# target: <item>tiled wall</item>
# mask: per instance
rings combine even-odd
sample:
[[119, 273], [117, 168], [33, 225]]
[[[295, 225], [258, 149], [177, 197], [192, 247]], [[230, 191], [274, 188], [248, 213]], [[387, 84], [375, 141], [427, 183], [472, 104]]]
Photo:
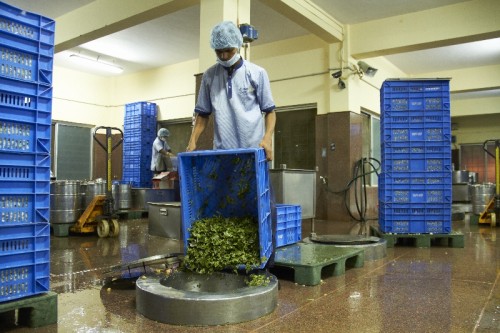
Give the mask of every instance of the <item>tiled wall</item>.
[[[341, 192], [353, 177], [354, 164], [362, 158], [362, 120], [361, 115], [347, 111], [326, 114], [317, 116], [316, 125], [316, 144], [317, 150], [316, 155], [318, 171], [316, 218], [331, 221], [350, 221], [351, 219], [345, 205], [344, 194], [332, 192]], [[365, 217], [370, 218], [377, 218], [377, 212], [378, 194], [377, 187], [367, 187], [367, 211]], [[351, 212], [356, 212], [356, 208], [353, 190], [348, 194]], [[327, 188], [323, 183], [320, 176], [327, 177]]]

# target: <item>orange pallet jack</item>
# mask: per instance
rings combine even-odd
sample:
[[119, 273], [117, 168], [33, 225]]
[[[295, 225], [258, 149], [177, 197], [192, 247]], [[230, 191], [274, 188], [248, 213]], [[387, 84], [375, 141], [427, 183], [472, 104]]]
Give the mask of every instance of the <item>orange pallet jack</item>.
[[[114, 210], [114, 201], [112, 193], [111, 156], [113, 150], [117, 148], [123, 141], [123, 133], [120, 129], [113, 127], [105, 127], [101, 126], [96, 128], [94, 132], [94, 139], [107, 153], [107, 157], [106, 166], [107, 170], [106, 191], [106, 195], [96, 195], [75, 224], [69, 230], [76, 233], [93, 233], [97, 231], [98, 237], [114, 237], [118, 236], [119, 232], [118, 216]], [[97, 131], [102, 129], [106, 129], [106, 145], [104, 145], [97, 139], [96, 135]], [[120, 141], [112, 145], [112, 133], [113, 129], [119, 131], [121, 135]]]
[[[483, 150], [489, 155], [495, 158], [495, 193], [494, 197], [490, 200], [486, 207], [484, 211], [480, 214], [478, 222], [480, 224], [490, 224], [491, 228], [496, 226], [496, 216], [500, 216], [500, 140], [486, 140], [483, 144]], [[487, 150], [487, 146], [488, 142], [495, 142], [495, 156]]]

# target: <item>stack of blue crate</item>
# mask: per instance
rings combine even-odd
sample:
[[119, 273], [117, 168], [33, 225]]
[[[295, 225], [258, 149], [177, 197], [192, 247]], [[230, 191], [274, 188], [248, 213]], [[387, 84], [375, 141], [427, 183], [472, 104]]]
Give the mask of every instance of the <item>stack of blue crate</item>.
[[157, 107], [155, 103], [145, 102], [125, 104], [123, 152], [123, 180], [132, 184], [133, 187], [139, 187], [152, 188], [152, 173], [150, 168], [152, 153], [152, 144], [156, 137], [157, 115]]
[[447, 234], [451, 232], [452, 174], [451, 155], [451, 127], [449, 79], [396, 80], [385, 80], [381, 90], [381, 134], [382, 156], [382, 172], [379, 177], [379, 227], [382, 232], [407, 234], [412, 233]]
[[50, 19], [24, 11], [0, 2], [0, 137], [0, 302], [3, 302], [48, 292], [50, 280], [50, 167], [53, 62], [55, 21]]

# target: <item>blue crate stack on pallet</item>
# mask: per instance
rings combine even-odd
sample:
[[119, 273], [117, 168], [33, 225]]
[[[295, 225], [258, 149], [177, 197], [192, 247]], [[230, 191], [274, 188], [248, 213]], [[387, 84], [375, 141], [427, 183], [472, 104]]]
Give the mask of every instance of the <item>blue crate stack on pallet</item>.
[[0, 302], [4, 302], [49, 292], [50, 276], [50, 167], [53, 61], [55, 21], [51, 19], [27, 12], [0, 2], [0, 138]]
[[386, 233], [407, 234], [413, 233], [447, 234], [451, 232], [452, 174], [451, 151], [451, 125], [449, 79], [427, 79], [405, 80], [394, 79], [384, 81], [381, 91], [381, 118], [382, 172], [379, 177], [379, 230]]
[[148, 102], [138, 102], [125, 105], [123, 152], [123, 180], [128, 183], [131, 183], [133, 187], [151, 188], [153, 175], [150, 168], [152, 153], [152, 144], [156, 137], [157, 115], [157, 104]]

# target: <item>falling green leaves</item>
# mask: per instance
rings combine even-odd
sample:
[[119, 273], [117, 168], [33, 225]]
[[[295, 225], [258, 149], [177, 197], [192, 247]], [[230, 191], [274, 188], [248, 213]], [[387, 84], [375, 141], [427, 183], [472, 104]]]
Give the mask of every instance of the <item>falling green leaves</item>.
[[230, 268], [236, 270], [239, 266], [244, 265], [248, 271], [260, 265], [261, 262], [259, 257], [260, 253], [258, 225], [253, 218], [238, 218], [212, 217], [198, 220], [193, 223], [190, 229], [190, 237], [188, 240], [188, 247], [186, 256], [183, 263], [184, 267], [199, 274], [208, 274]]

